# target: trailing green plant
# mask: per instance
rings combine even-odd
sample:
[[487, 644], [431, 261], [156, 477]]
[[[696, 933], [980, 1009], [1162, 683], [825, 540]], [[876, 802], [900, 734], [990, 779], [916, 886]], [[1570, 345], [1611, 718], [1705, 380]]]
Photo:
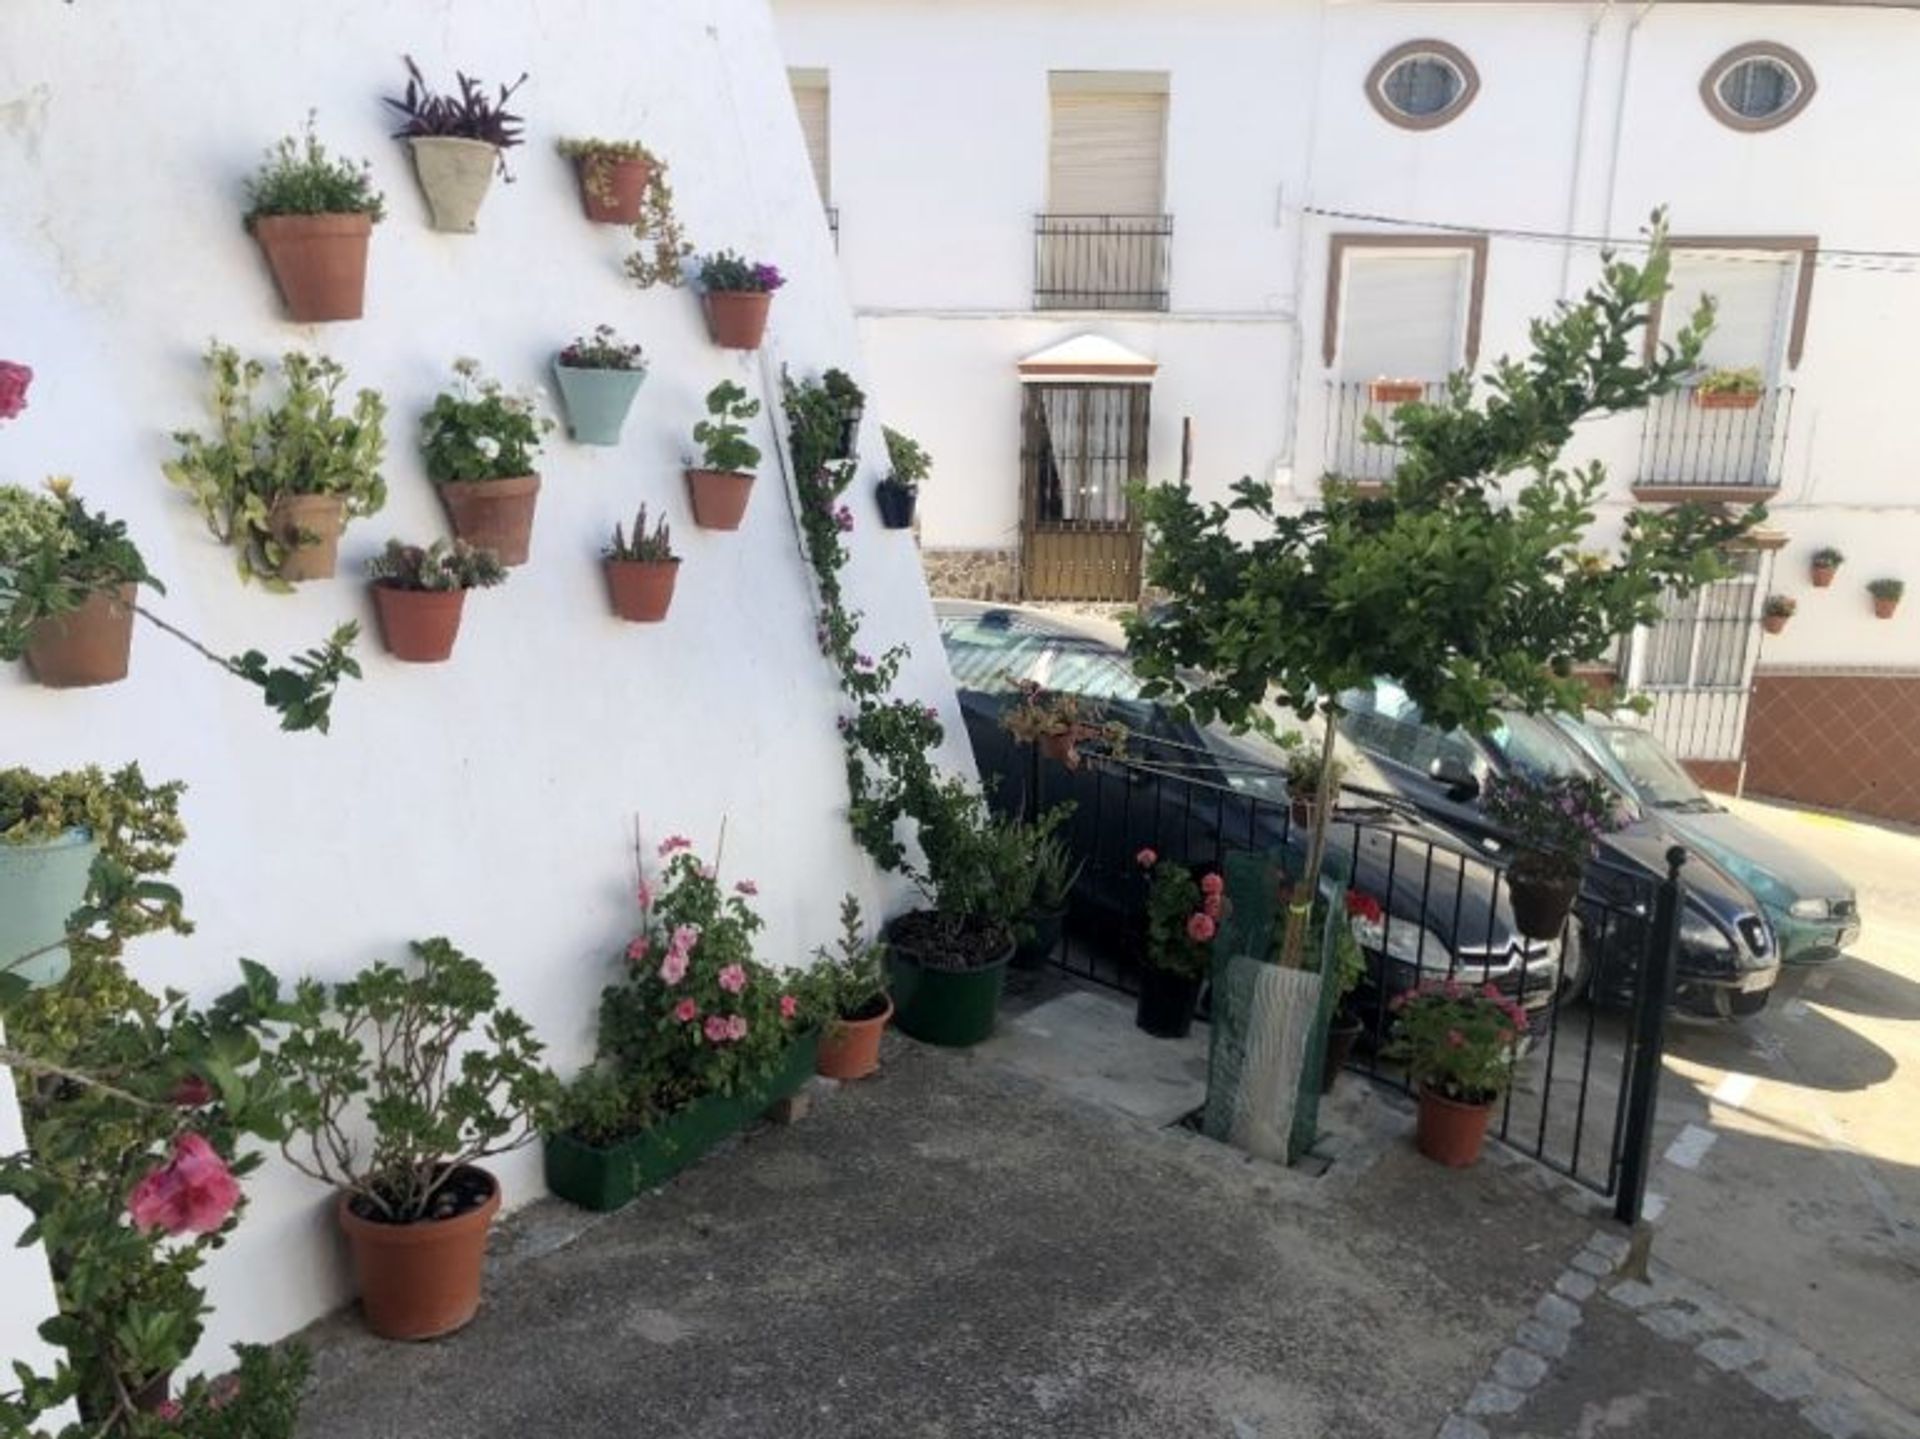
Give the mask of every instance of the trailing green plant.
[[162, 467], [168, 480], [194, 499], [216, 541], [237, 548], [236, 563], [242, 580], [256, 579], [275, 592], [292, 588], [277, 572], [294, 548], [273, 532], [269, 515], [276, 500], [297, 496], [339, 497], [349, 520], [374, 514], [386, 503], [386, 485], [380, 470], [385, 454], [385, 403], [375, 390], [358, 390], [350, 411], [342, 411], [340, 392], [347, 376], [343, 367], [328, 357], [289, 351], [278, 366], [282, 392], [277, 403], [257, 402], [255, 394], [268, 369], [261, 360], [241, 360], [237, 351], [216, 341], [205, 355], [213, 386], [214, 438], [180, 430], [171, 436], [181, 452]]
[[1762, 372], [1756, 367], [1722, 367], [1706, 371], [1695, 383], [1696, 393], [1711, 395], [1746, 395], [1757, 394], [1765, 387]]
[[749, 260], [729, 250], [723, 250], [701, 257], [697, 267], [701, 290], [711, 293], [772, 293], [785, 285], [785, 278], [777, 267], [768, 263]]
[[1494, 1102], [1511, 1084], [1521, 1038], [1527, 1033], [1527, 1016], [1517, 1002], [1503, 997], [1491, 983], [1479, 990], [1456, 980], [1435, 979], [1393, 998], [1394, 1034], [1383, 1056], [1406, 1065], [1414, 1085], [1460, 1103], [1477, 1104]]
[[[639, 248], [627, 257], [624, 268], [628, 277], [643, 289], [662, 284], [677, 288], [685, 283], [687, 263], [693, 252], [674, 209], [674, 193], [668, 180], [669, 164], [637, 142], [610, 142], [595, 140], [561, 140], [561, 153], [575, 159], [598, 156], [616, 159], [643, 159], [652, 166], [632, 234]], [[586, 165], [587, 185], [603, 203], [611, 197], [611, 178], [597, 178]]]
[[889, 427], [883, 427], [883, 436], [888, 455], [890, 468], [889, 478], [899, 485], [917, 494], [919, 487], [930, 474], [932, 461], [925, 449], [915, 440], [901, 432]]
[[395, 589], [415, 591], [447, 591], [494, 587], [506, 581], [508, 575], [494, 551], [469, 545], [466, 541], [438, 539], [425, 548], [391, 538], [382, 552], [367, 562], [367, 573], [374, 582]]
[[610, 560], [649, 563], [674, 563], [678, 558], [672, 548], [668, 521], [663, 514], [649, 530], [647, 506], [643, 503], [638, 509], [629, 538], [617, 522], [610, 544], [603, 550], [604, 557]]
[[504, 181], [513, 181], [505, 160], [505, 151], [522, 143], [523, 118], [506, 110], [513, 95], [528, 78], [525, 72], [511, 85], [499, 85], [496, 96], [490, 98], [478, 80], [456, 70], [457, 95], [434, 92], [410, 55], [404, 57], [409, 79], [401, 97], [386, 97], [385, 103], [404, 118], [401, 128], [393, 133], [396, 138], [446, 137], [473, 140], [495, 146], [497, 168]]
[[495, 380], [484, 376], [479, 361], [463, 357], [454, 363], [455, 381], [453, 387], [440, 393], [422, 420], [421, 446], [429, 478], [436, 483], [455, 481], [489, 481], [533, 474], [543, 435], [553, 430], [553, 419], [540, 413], [531, 397], [510, 394]]
[[1904, 595], [1904, 582], [1901, 578], [1877, 578], [1868, 582], [1867, 587], [1869, 593], [1874, 599], [1897, 603]]
[[645, 373], [647, 368], [642, 348], [639, 344], [623, 342], [612, 326], [603, 324], [595, 327], [591, 336], [577, 338], [560, 352], [557, 362], [564, 367], [579, 369], [612, 370]]
[[385, 218], [384, 197], [374, 186], [370, 164], [331, 156], [314, 132], [315, 117], [310, 111], [303, 137], [286, 136], [267, 151], [259, 171], [247, 183], [246, 225], [262, 216], [289, 215], [324, 215], [364, 213], [376, 224]]
[[1053, 739], [1066, 744], [1066, 763], [1073, 768], [1079, 764], [1079, 744], [1100, 743], [1109, 755], [1123, 754], [1128, 733], [1124, 724], [1107, 719], [1104, 707], [1072, 692], [1047, 690], [1036, 681], [1022, 680], [1016, 684], [1017, 701], [1001, 714], [1001, 727], [1020, 744], [1034, 744]]
[[705, 405], [709, 418], [696, 423], [692, 431], [694, 442], [702, 447], [701, 467], [709, 470], [745, 473], [755, 470], [762, 458], [761, 451], [747, 439], [746, 423], [759, 415], [761, 407], [759, 400], [749, 399], [746, 391], [734, 381], [722, 381], [707, 394]]

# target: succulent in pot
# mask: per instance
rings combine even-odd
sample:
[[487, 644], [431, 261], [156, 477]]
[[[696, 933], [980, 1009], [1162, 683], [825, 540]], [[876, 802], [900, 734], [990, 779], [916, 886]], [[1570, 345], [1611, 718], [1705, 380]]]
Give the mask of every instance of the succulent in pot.
[[707, 418], [694, 424], [693, 439], [702, 448], [699, 464], [688, 463], [685, 471], [695, 523], [705, 529], [737, 530], [743, 518], [762, 451], [747, 438], [747, 423], [759, 415], [761, 407], [740, 385], [727, 380], [715, 386], [706, 397]]
[[0, 660], [25, 659], [40, 683], [57, 688], [92, 686], [123, 680], [128, 669], [136, 587], [144, 585], [164, 594], [162, 583], [149, 572], [124, 523], [88, 509], [72, 491], [71, 482], [62, 477], [48, 482], [48, 493], [37, 494], [15, 486], [0, 486]]
[[463, 358], [456, 361], [454, 387], [441, 392], [422, 420], [421, 446], [429, 479], [435, 483], [456, 534], [470, 544], [494, 551], [501, 564], [516, 566], [527, 560], [541, 476], [533, 469], [544, 435], [553, 429], [553, 421], [540, 413], [531, 398], [508, 393], [497, 381], [485, 377], [477, 360]]
[[439, 94], [429, 85], [411, 56], [406, 57], [408, 82], [401, 97], [387, 97], [385, 103], [405, 119], [394, 137], [408, 140], [421, 186], [431, 211], [434, 230], [467, 234], [475, 230], [478, 211], [496, 171], [510, 184], [504, 151], [521, 143], [522, 118], [506, 109], [513, 95], [528, 78], [524, 73], [511, 85], [501, 85], [491, 98], [478, 80], [456, 71], [457, 94]]
[[759, 349], [763, 339], [773, 293], [786, 284], [780, 269], [768, 263], [751, 261], [727, 249], [702, 257], [698, 264], [698, 277], [710, 335], [714, 343], [723, 348], [750, 351]]
[[1904, 581], [1897, 578], [1878, 578], [1869, 582], [1867, 586], [1875, 615], [1879, 618], [1886, 619], [1893, 617], [1904, 594]]
[[1059, 834], [1049, 834], [1033, 846], [1029, 891], [1025, 909], [1016, 927], [1016, 947], [1013, 963], [1016, 968], [1035, 970], [1045, 967], [1059, 945], [1072, 893], [1086, 862], [1075, 858], [1069, 845]]
[[1788, 621], [1797, 612], [1797, 601], [1786, 595], [1773, 594], [1767, 597], [1763, 606], [1763, 627], [1768, 634], [1777, 634], [1783, 632]]
[[1594, 775], [1568, 775], [1537, 780], [1516, 772], [1493, 777], [1483, 789], [1483, 809], [1488, 819], [1511, 834], [1516, 853], [1506, 875], [1516, 927], [1527, 937], [1544, 941], [1558, 938], [1582, 883], [1585, 868], [1601, 836], [1619, 828], [1623, 821], [1618, 802], [1604, 781]]
[[449, 658], [458, 635], [467, 590], [494, 586], [504, 582], [507, 574], [494, 553], [461, 540], [436, 540], [425, 548], [393, 539], [367, 566], [380, 627], [389, 652], [405, 662], [437, 663]]
[[932, 460], [925, 449], [909, 436], [892, 428], [882, 428], [889, 461], [889, 473], [876, 485], [876, 497], [885, 527], [892, 529], [906, 529], [912, 526], [919, 488], [930, 473]]
[[636, 141], [612, 141], [595, 138], [563, 138], [556, 143], [560, 154], [575, 163], [585, 217], [596, 223], [634, 225], [640, 222], [644, 211], [658, 202], [652, 194], [657, 179], [663, 184], [665, 168], [646, 146]]
[[1136, 1018], [1137, 1028], [1158, 1038], [1185, 1038], [1190, 1030], [1200, 991], [1211, 967], [1214, 941], [1225, 913], [1225, 884], [1218, 872], [1195, 873], [1187, 866], [1165, 859], [1149, 846], [1136, 853], [1136, 864], [1142, 869], [1148, 888], [1144, 961]]
[[362, 317], [369, 242], [373, 225], [384, 219], [384, 196], [374, 187], [369, 165], [331, 157], [315, 133], [311, 114], [303, 138], [288, 136], [268, 151], [259, 172], [247, 184], [246, 227], [260, 244], [285, 303], [288, 319], [303, 323], [355, 320]]
[[580, 443], [609, 446], [618, 444], [625, 420], [648, 370], [641, 345], [624, 341], [610, 324], [596, 326], [591, 336], [577, 338], [560, 352], [555, 361], [555, 376], [567, 411], [570, 435]]
[[1829, 588], [1838, 569], [1844, 561], [1844, 554], [1836, 548], [1828, 546], [1817, 549], [1811, 558], [1811, 581], [1815, 588]]
[[1404, 1063], [1420, 1098], [1415, 1142], [1423, 1155], [1453, 1168], [1471, 1165], [1479, 1157], [1492, 1107], [1511, 1083], [1521, 1040], [1528, 1031], [1525, 1010], [1490, 984], [1478, 989], [1454, 979], [1435, 979], [1394, 997], [1394, 1033], [1384, 1057]]
[[664, 619], [671, 604], [681, 560], [673, 551], [668, 523], [664, 515], [649, 528], [647, 506], [640, 505], [629, 534], [617, 522], [611, 541], [604, 551], [604, 564], [612, 607], [619, 617], [630, 622], [647, 623]]

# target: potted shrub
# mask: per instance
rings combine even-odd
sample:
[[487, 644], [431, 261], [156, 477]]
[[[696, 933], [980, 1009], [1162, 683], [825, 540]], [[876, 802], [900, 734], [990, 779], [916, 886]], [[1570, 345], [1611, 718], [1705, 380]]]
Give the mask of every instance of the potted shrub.
[[1351, 998], [1366, 974], [1367, 962], [1356, 929], [1367, 926], [1375, 936], [1383, 936], [1384, 910], [1378, 898], [1351, 889], [1344, 894], [1345, 921], [1333, 931], [1334, 950], [1329, 974], [1335, 991], [1324, 1059], [1321, 1093], [1331, 1093], [1338, 1075], [1347, 1063], [1365, 1026], [1361, 1018], [1351, 1007]]
[[64, 478], [48, 482], [49, 494], [39, 495], [15, 486], [0, 486], [0, 660], [25, 659], [39, 683], [56, 688], [92, 686], [123, 680], [128, 670], [136, 586], [144, 584], [163, 594], [164, 588], [150, 572], [122, 522], [88, 511]]
[[1516, 772], [1491, 777], [1483, 791], [1483, 810], [1489, 820], [1508, 831], [1516, 853], [1506, 874], [1516, 927], [1527, 937], [1543, 941], [1558, 938], [1582, 882], [1585, 866], [1601, 836], [1619, 827], [1621, 822], [1611, 791], [1597, 776], [1572, 775], [1536, 780]]
[[1127, 735], [1124, 726], [1104, 719], [1102, 709], [1073, 694], [1049, 691], [1033, 680], [1022, 680], [1016, 686], [1018, 701], [1003, 714], [1000, 725], [1019, 743], [1037, 745], [1042, 756], [1075, 771], [1083, 760], [1078, 746], [1095, 742], [1103, 743], [1111, 753], [1120, 753]]
[[688, 463], [685, 474], [696, 525], [707, 529], [734, 530], [741, 524], [762, 452], [747, 439], [746, 422], [760, 414], [760, 401], [749, 399], [743, 387], [727, 380], [715, 386], [706, 397], [707, 418], [695, 424], [692, 438], [703, 448], [700, 465]]
[[731, 251], [723, 250], [701, 258], [697, 269], [710, 336], [714, 344], [724, 348], [748, 351], [757, 350], [762, 343], [773, 293], [786, 283], [780, 271], [771, 264], [751, 262]]
[[1420, 401], [1424, 396], [1426, 388], [1425, 382], [1419, 380], [1379, 377], [1369, 382], [1368, 389], [1369, 401], [1375, 404], [1397, 406]]
[[663, 620], [671, 604], [681, 559], [672, 552], [668, 523], [664, 516], [649, 530], [646, 505], [639, 506], [630, 538], [617, 522], [613, 538], [604, 551], [604, 565], [613, 610], [623, 620], [644, 623]]
[[393, 539], [367, 564], [379, 624], [389, 652], [399, 660], [420, 663], [444, 662], [450, 655], [459, 631], [466, 591], [504, 583], [507, 574], [493, 553], [460, 540], [437, 540], [425, 548]]
[[[537, 1063], [543, 1047], [521, 1016], [500, 1004], [497, 983], [482, 964], [438, 937], [412, 943], [413, 965], [403, 968], [380, 961], [338, 986], [303, 979], [288, 1002], [266, 1009], [278, 1029], [261, 1060], [287, 1097], [289, 1125], [281, 1150], [293, 1168], [337, 1190], [336, 1215], [350, 1245], [366, 1322], [375, 1333], [393, 1339], [428, 1339], [462, 1328], [477, 1312], [488, 1231], [501, 1202], [499, 1183], [479, 1162], [519, 1147], [535, 1137], [552, 1104], [552, 1077]], [[370, 1140], [356, 1118], [362, 1110], [371, 1128]]]
[[1510, 1085], [1521, 1039], [1527, 1032], [1526, 1013], [1516, 1001], [1503, 998], [1491, 984], [1479, 991], [1456, 980], [1431, 980], [1394, 999], [1395, 1029], [1386, 1057], [1405, 1063], [1419, 1097], [1416, 1142], [1421, 1154], [1450, 1167], [1470, 1167], [1479, 1157], [1493, 1105]]
[[63, 797], [59, 786], [26, 769], [0, 770], [0, 973], [38, 987], [58, 983], [68, 972], [70, 957], [65, 943], [70, 919], [85, 905], [97, 844], [89, 826], [75, 822], [82, 817]]
[[1017, 944], [1012, 964], [1017, 968], [1034, 971], [1044, 967], [1059, 945], [1072, 891], [1084, 867], [1084, 860], [1076, 860], [1064, 838], [1051, 833], [1033, 847], [1026, 907], [1016, 927]]
[[279, 367], [282, 393], [277, 404], [255, 399], [267, 367], [261, 360], [242, 361], [233, 348], [214, 342], [206, 355], [216, 426], [212, 439], [185, 430], [172, 435], [181, 453], [162, 467], [169, 481], [194, 499], [215, 539], [236, 549], [241, 579], [261, 579], [270, 589], [283, 590], [297, 582], [334, 576], [338, 543], [347, 520], [375, 514], [384, 504], [385, 403], [375, 390], [358, 390], [350, 411], [340, 405], [345, 369], [328, 357], [288, 351]]
[[643, 874], [637, 886], [642, 924], [626, 949], [626, 977], [602, 992], [597, 1063], [571, 1086], [544, 1146], [548, 1188], [569, 1201], [597, 1210], [618, 1208], [640, 1189], [656, 1187], [805, 1083], [815, 1069], [818, 1030], [807, 1023], [799, 987], [757, 961], [752, 948], [763, 923], [748, 902], [758, 891], [750, 879], [727, 887], [682, 837], [672, 836], [656, 848], [664, 869], [651, 881]]
[[1844, 561], [1844, 554], [1835, 547], [1822, 547], [1814, 552], [1811, 561], [1811, 576], [1813, 587], [1822, 588], [1830, 587], [1838, 568]]
[[528, 79], [524, 73], [510, 86], [502, 85], [490, 100], [477, 80], [457, 71], [458, 96], [438, 94], [429, 86], [411, 56], [405, 57], [409, 79], [403, 96], [386, 98], [385, 103], [405, 118], [395, 136], [409, 141], [417, 175], [432, 214], [432, 228], [443, 232], [472, 233], [479, 209], [496, 171], [510, 183], [504, 151], [521, 143], [521, 118], [505, 109], [515, 91]]
[[1148, 884], [1146, 945], [1136, 1016], [1136, 1027], [1158, 1038], [1184, 1038], [1189, 1034], [1199, 994], [1212, 962], [1212, 946], [1224, 909], [1224, 881], [1217, 872], [1196, 876], [1183, 865], [1162, 860], [1152, 848], [1145, 848], [1135, 856]]
[[533, 469], [543, 435], [552, 429], [552, 420], [538, 414], [532, 399], [506, 393], [498, 382], [484, 377], [478, 362], [464, 357], [454, 363], [455, 387], [440, 393], [422, 421], [421, 445], [429, 478], [435, 483], [457, 536], [475, 546], [493, 551], [501, 564], [511, 566], [526, 562], [541, 476]]
[[887, 946], [867, 936], [859, 902], [851, 893], [843, 898], [841, 909], [842, 934], [835, 953], [823, 947], [816, 951], [816, 963], [807, 980], [817, 993], [813, 1007], [826, 1019], [817, 1054], [816, 1072], [842, 1082], [864, 1078], [878, 1069], [881, 1038], [894, 1009], [887, 991], [884, 961]]
[[1783, 632], [1789, 619], [1796, 613], [1797, 603], [1792, 597], [1776, 594], [1767, 596], [1763, 606], [1763, 629], [1770, 634], [1779, 634]]
[[859, 428], [864, 414], [866, 396], [860, 386], [845, 372], [837, 368], [830, 368], [821, 375], [821, 386], [838, 420], [837, 441], [827, 457], [831, 461], [853, 460], [857, 450]]
[[288, 135], [269, 151], [258, 173], [248, 182], [245, 224], [263, 250], [292, 321], [304, 323], [356, 320], [362, 316], [368, 250], [372, 226], [384, 218], [384, 197], [373, 186], [369, 164], [331, 157], [315, 134], [310, 119], [303, 141]]
[[1324, 766], [1330, 808], [1337, 807], [1340, 786], [1346, 771], [1346, 763], [1336, 758], [1326, 758], [1298, 731], [1289, 730], [1279, 736], [1279, 743], [1286, 753], [1285, 769], [1289, 801], [1290, 825], [1297, 831], [1309, 831], [1314, 826]]
[[1904, 592], [1904, 581], [1897, 578], [1879, 578], [1869, 582], [1867, 588], [1871, 597], [1874, 614], [1881, 619], [1888, 619], [1894, 616]]
[[586, 217], [595, 223], [633, 225], [639, 222], [651, 188], [664, 170], [646, 146], [634, 141], [610, 141], [593, 138], [561, 138], [556, 145], [561, 155], [574, 162]]
[[559, 353], [555, 361], [556, 380], [568, 415], [570, 434], [579, 443], [610, 446], [618, 444], [625, 419], [648, 370], [640, 345], [623, 342], [611, 326], [599, 325], [590, 337], [577, 338]]
[[1749, 410], [1758, 406], [1763, 388], [1763, 378], [1759, 369], [1753, 367], [1733, 368], [1723, 367], [1708, 371], [1696, 382], [1693, 392], [1693, 402], [1698, 408]]
[[883, 435], [889, 459], [889, 474], [876, 485], [876, 497], [884, 526], [891, 529], [906, 529], [912, 526], [919, 487], [931, 471], [931, 458], [913, 438], [891, 428], [883, 428]]

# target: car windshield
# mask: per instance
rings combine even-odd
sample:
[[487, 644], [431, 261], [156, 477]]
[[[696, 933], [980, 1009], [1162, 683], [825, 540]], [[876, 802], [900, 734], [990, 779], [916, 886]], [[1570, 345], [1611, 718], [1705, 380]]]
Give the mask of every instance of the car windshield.
[[1022, 681], [1033, 681], [1053, 690], [1101, 700], [1131, 700], [1140, 697], [1141, 685], [1122, 655], [1093, 639], [1035, 625], [1010, 610], [992, 609], [977, 612], [941, 613], [939, 622], [952, 676], [960, 689], [983, 694], [1010, 694]]
[[1634, 787], [1644, 801], [1659, 808], [1697, 810], [1714, 808], [1713, 803], [1679, 764], [1652, 735], [1636, 729], [1609, 726], [1599, 732], [1608, 751], [1630, 777]]
[[1596, 767], [1546, 721], [1526, 714], [1509, 712], [1500, 715], [1495, 726], [1484, 735], [1488, 743], [1508, 768], [1536, 781], [1594, 775]]

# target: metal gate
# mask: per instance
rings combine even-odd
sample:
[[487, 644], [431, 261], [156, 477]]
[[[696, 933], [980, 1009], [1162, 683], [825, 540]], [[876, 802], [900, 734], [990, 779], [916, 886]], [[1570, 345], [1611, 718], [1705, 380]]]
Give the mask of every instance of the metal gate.
[[1129, 602], [1138, 598], [1142, 581], [1142, 538], [1129, 487], [1146, 479], [1151, 389], [1145, 384], [1023, 384], [1021, 593], [1025, 599]]
[[1735, 558], [1733, 574], [1685, 597], [1668, 596], [1665, 616], [1657, 625], [1634, 634], [1624, 669], [1630, 691], [1648, 696], [1652, 703], [1647, 725], [1678, 758], [1731, 781], [1744, 761], [1746, 728], [1755, 668], [1760, 654], [1762, 608], [1772, 573], [1772, 553], [1748, 550]]

